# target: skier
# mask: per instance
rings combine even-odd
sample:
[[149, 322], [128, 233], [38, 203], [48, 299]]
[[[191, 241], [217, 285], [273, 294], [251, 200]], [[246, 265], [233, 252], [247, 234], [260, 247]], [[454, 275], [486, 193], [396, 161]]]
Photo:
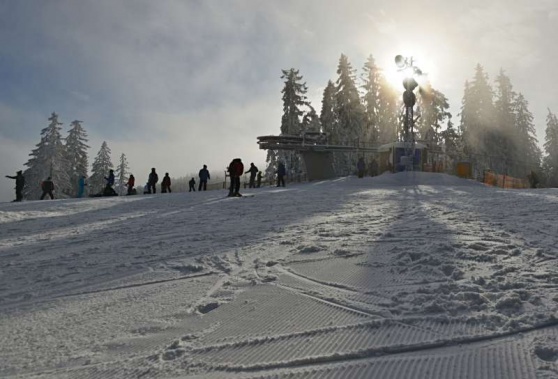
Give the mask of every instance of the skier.
[[23, 197], [22, 193], [25, 183], [25, 179], [23, 175], [21, 170], [16, 173], [16, 176], [10, 176], [6, 175], [6, 178], [14, 179], [16, 180], [15, 185], [16, 199], [13, 201], [18, 202], [22, 201]]
[[127, 188], [127, 195], [133, 195], [135, 182], [135, 178], [133, 174], [130, 174], [129, 178], [126, 184]]
[[86, 177], [83, 175], [81, 175], [78, 182], [78, 192], [77, 196], [78, 198], [82, 198], [84, 196], [86, 183]]
[[107, 181], [105, 188], [103, 192], [103, 196], [116, 196], [117, 194], [113, 187], [115, 180], [114, 170], [110, 169], [112, 170], [109, 170], [109, 176], [103, 178]]
[[165, 175], [162, 181], [161, 186], [161, 192], [163, 193], [167, 193], [167, 192], [171, 193], [172, 192], [170, 187], [171, 185], [171, 180], [168, 173], [165, 173]]
[[240, 178], [244, 171], [244, 166], [240, 158], [235, 158], [229, 165], [228, 170], [231, 181], [228, 197], [233, 197], [231, 196], [239, 197], [243, 196], [239, 193], [240, 185]]
[[256, 188], [260, 188], [261, 186], [262, 177], [262, 173], [260, 170], [257, 175], [257, 181]]
[[196, 183], [194, 178], [190, 178], [192, 179], [189, 182], [189, 192], [196, 191], [195, 186]]
[[53, 190], [54, 192], [54, 185], [50, 177], [49, 176], [46, 180], [41, 183], [41, 188], [43, 192], [41, 198], [40, 196], [40, 200], [43, 200], [47, 194], [49, 195], [51, 199], [54, 199]]
[[152, 193], [155, 194], [156, 192], [156, 184], [158, 181], [158, 176], [155, 168], [152, 168], [148, 178], [148, 193]]
[[286, 174], [286, 169], [284, 163], [280, 162], [279, 161], [278, 167], [276, 172], [277, 174], [277, 187], [283, 186], [284, 188], [285, 186], [285, 180], [284, 178]]
[[207, 188], [207, 182], [210, 178], [210, 175], [206, 165], [203, 165], [203, 168], [199, 170], [199, 175], [198, 175], [200, 180], [199, 184], [198, 191], [201, 191], [203, 187], [204, 192]]
[[364, 178], [365, 166], [364, 158], [362, 157], [358, 160], [357, 164], [358, 178]]
[[246, 174], [250, 173], [249, 186], [249, 188], [254, 188], [256, 187], [255, 184], [256, 175], [259, 170], [258, 169], [253, 163], [250, 164], [250, 169], [246, 172], [244, 173]]

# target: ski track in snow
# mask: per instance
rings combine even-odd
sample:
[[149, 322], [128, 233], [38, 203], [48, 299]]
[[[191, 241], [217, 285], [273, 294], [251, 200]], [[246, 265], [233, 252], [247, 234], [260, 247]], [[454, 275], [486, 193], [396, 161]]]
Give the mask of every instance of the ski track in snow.
[[96, 199], [80, 199], [0, 204], [0, 376], [14, 378], [400, 378], [558, 378], [558, 193], [555, 189], [503, 190], [441, 174], [402, 173], [362, 179], [350, 178], [246, 191], [256, 196], [230, 199], [221, 191]]

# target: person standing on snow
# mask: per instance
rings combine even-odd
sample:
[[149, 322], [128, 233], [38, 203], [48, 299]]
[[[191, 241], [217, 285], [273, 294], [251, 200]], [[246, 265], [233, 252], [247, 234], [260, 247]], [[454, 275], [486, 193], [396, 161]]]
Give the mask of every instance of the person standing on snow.
[[199, 172], [199, 177], [200, 181], [199, 184], [198, 191], [202, 191], [202, 187], [204, 191], [207, 189], [207, 182], [210, 178], [210, 175], [206, 165], [203, 165], [203, 167]]
[[250, 164], [250, 169], [246, 172], [244, 173], [246, 174], [250, 173], [249, 184], [249, 188], [254, 188], [256, 187], [255, 183], [256, 175], [257, 174], [259, 170], [258, 169], [253, 163]]
[[195, 186], [196, 183], [194, 178], [190, 178], [192, 179], [189, 182], [189, 192], [196, 191]]
[[43, 192], [39, 200], [43, 200], [47, 194], [49, 195], [51, 199], [54, 199], [53, 190], [54, 192], [54, 185], [50, 177], [49, 176], [46, 180], [41, 183], [41, 188]]
[[148, 178], [148, 191], [151, 195], [151, 193], [155, 194], [156, 192], [156, 184], [158, 181], [158, 176], [155, 168], [152, 168]]
[[84, 196], [86, 183], [86, 177], [83, 175], [81, 175], [78, 182], [78, 192], [77, 196], [78, 198], [82, 198]]
[[284, 163], [280, 162], [279, 161], [278, 167], [276, 172], [277, 174], [277, 187], [281, 187], [279, 186], [285, 187], [285, 180], [284, 178], [286, 174], [286, 169]]
[[127, 195], [132, 195], [135, 183], [135, 178], [133, 174], [130, 174], [129, 178], [126, 184], [127, 188]]
[[171, 180], [168, 173], [165, 173], [165, 175], [162, 181], [161, 186], [161, 192], [164, 193], [170, 193], [172, 192], [170, 187], [171, 185]]
[[21, 170], [16, 173], [16, 176], [10, 176], [6, 175], [6, 178], [15, 179], [15, 187], [16, 197], [15, 202], [19, 202], [22, 201], [23, 197], [22, 193], [25, 183], [25, 179], [23, 175]]
[[364, 177], [365, 169], [365, 165], [364, 158], [362, 157], [358, 160], [357, 164], [358, 178], [362, 178]]
[[113, 196], [117, 195], [116, 191], [113, 188], [114, 182], [115, 184], [115, 179], [114, 170], [110, 169], [112, 170], [109, 170], [109, 176], [104, 178], [107, 181], [106, 186], [103, 193], [104, 196]]
[[262, 177], [262, 173], [260, 170], [257, 175], [257, 181], [256, 188], [260, 188], [261, 186]]
[[240, 185], [240, 178], [243, 174], [244, 166], [240, 158], [235, 158], [229, 165], [228, 170], [231, 181], [228, 197], [233, 197], [231, 196], [239, 197], [243, 196], [239, 193]]

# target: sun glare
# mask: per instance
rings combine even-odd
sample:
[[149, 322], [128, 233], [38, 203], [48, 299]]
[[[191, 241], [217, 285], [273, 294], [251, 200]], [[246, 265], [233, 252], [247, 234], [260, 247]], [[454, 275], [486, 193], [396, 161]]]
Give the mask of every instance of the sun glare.
[[[411, 52], [411, 50], [402, 50], [395, 54], [391, 54], [382, 67], [382, 71], [388, 83], [396, 89], [404, 90], [403, 85], [403, 81], [405, 78], [412, 77], [421, 85], [422, 85], [431, 80], [434, 67], [430, 59], [425, 59], [423, 55], [417, 52]], [[407, 59], [408, 64], [412, 58], [412, 65], [422, 71], [423, 75], [418, 75], [413, 68], [407, 66], [400, 69], [394, 60], [397, 55], [400, 55]]]

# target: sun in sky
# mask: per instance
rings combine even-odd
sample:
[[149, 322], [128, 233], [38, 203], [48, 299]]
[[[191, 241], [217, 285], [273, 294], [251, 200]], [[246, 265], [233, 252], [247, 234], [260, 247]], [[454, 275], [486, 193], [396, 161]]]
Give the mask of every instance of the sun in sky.
[[[404, 90], [403, 85], [403, 80], [408, 77], [414, 77], [421, 86], [427, 82], [431, 82], [435, 75], [436, 71], [435, 62], [428, 58], [428, 54], [416, 48], [408, 48], [398, 49], [388, 53], [381, 64], [382, 72], [388, 83], [396, 89]], [[395, 60], [396, 56], [401, 56], [404, 60], [403, 64], [398, 65]]]

